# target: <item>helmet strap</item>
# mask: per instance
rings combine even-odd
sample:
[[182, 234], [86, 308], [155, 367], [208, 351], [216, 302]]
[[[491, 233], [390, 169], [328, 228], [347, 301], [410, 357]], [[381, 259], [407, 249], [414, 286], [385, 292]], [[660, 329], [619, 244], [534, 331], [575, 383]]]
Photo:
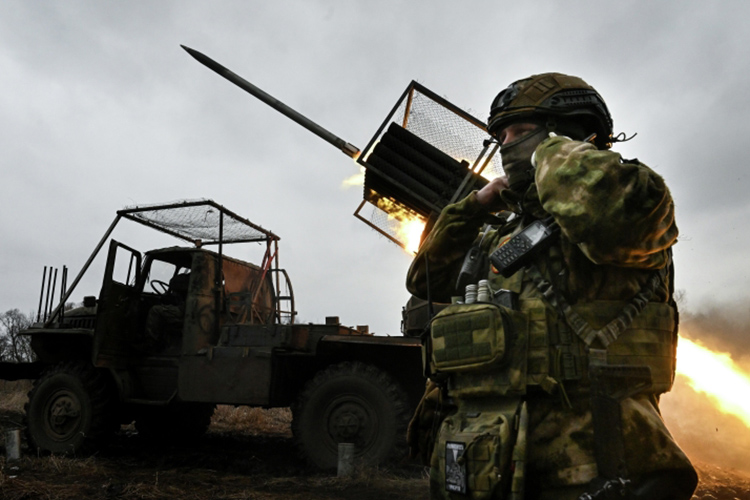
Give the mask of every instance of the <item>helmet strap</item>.
[[551, 132], [556, 132], [557, 128], [557, 124], [556, 120], [552, 117], [551, 116], [547, 118], [546, 125], [546, 129], [548, 133]]

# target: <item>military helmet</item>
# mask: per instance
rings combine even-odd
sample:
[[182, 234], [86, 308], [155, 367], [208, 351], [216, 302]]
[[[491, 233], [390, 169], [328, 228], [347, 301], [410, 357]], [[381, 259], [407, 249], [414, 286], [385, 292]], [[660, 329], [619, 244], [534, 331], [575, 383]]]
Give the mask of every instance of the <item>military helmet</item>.
[[498, 94], [491, 106], [487, 129], [490, 134], [494, 134], [513, 122], [526, 121], [549, 123], [550, 119], [564, 123], [581, 123], [587, 132], [596, 133], [595, 144], [600, 148], [610, 147], [612, 141], [613, 121], [604, 101], [595, 89], [578, 77], [555, 73], [544, 73], [516, 81]]

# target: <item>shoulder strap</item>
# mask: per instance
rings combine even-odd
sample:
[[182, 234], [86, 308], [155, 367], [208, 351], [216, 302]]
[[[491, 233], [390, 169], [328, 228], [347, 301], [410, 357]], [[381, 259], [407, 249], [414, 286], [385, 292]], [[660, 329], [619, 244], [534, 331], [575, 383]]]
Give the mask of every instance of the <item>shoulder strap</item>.
[[604, 349], [617, 339], [632, 323], [636, 316], [641, 313], [652, 297], [660, 284], [665, 282], [671, 262], [671, 251], [667, 264], [660, 270], [655, 272], [636, 295], [625, 305], [620, 314], [601, 329], [595, 329], [584, 320], [557, 291], [550, 281], [544, 278], [536, 265], [532, 265], [527, 268], [528, 275], [533, 281], [535, 286], [549, 305], [561, 313], [571, 328], [587, 347], [591, 347], [594, 340], [598, 339]]

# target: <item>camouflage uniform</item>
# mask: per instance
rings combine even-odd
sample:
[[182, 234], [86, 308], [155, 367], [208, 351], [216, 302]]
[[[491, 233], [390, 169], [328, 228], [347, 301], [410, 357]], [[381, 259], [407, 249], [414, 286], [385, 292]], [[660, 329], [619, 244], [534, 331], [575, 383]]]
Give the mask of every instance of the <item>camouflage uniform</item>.
[[[562, 229], [559, 242], [536, 259], [535, 265], [592, 327], [600, 328], [642, 289], [658, 269], [670, 269], [669, 249], [677, 240], [673, 201], [662, 178], [637, 160], [623, 160], [618, 153], [596, 149], [594, 145], [558, 136], [544, 140], [536, 149], [536, 176], [520, 202], [521, 216], [510, 217], [508, 212], [499, 213], [500, 221], [479, 204], [474, 193], [458, 203], [446, 207], [422, 245], [408, 273], [407, 288], [417, 297], [426, 298], [425, 257], [429, 260], [431, 299], [440, 303], [450, 301], [463, 259], [486, 222], [495, 224], [482, 241], [483, 251], [490, 253], [532, 220], [552, 216]], [[506, 279], [490, 270], [489, 276], [493, 289], [505, 288], [519, 293], [520, 309], [531, 317], [530, 322], [545, 325], [529, 335], [526, 372], [528, 386], [524, 397], [528, 403], [529, 413], [526, 498], [576, 498], [597, 475], [587, 373], [587, 349], [574, 337], [562, 346], [560, 332], [568, 327], [556, 309], [543, 299], [529, 272], [522, 270]], [[667, 329], [660, 344], [625, 334], [608, 350], [611, 360], [619, 361], [634, 353], [659, 356], [662, 372], [653, 375], [659, 381], [652, 392], [625, 399], [622, 404], [625, 455], [629, 476], [637, 481], [653, 475], [674, 476], [676, 499], [690, 497], [697, 481], [692, 465], [670, 436], [659, 414], [658, 397], [671, 386], [676, 338], [676, 311], [672, 297], [671, 275], [662, 271], [663, 278], [642, 314], [634, 321], [644, 329]], [[438, 399], [433, 385], [431, 394], [412, 423], [412, 443], [416, 444], [416, 434], [435, 424], [428, 421], [431, 416], [430, 400]], [[577, 364], [574, 377], [560, 365], [561, 352], [570, 353]]]

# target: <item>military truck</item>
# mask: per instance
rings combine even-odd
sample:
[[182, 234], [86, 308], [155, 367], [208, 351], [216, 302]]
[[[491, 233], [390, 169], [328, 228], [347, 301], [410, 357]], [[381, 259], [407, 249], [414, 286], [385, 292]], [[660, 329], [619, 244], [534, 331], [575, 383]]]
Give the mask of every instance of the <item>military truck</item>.
[[[39, 322], [22, 333], [29, 336], [37, 360], [33, 363], [0, 366], [0, 379], [35, 378], [26, 408], [28, 444], [34, 452], [77, 454], [93, 451], [104, 445], [121, 424], [134, 422], [139, 433], [147, 438], [190, 437], [205, 433], [216, 404], [293, 408], [293, 434], [308, 462], [320, 468], [336, 467], [338, 442], [355, 443], [355, 457], [372, 464], [399, 457], [405, 450], [405, 427], [424, 386], [419, 340], [409, 338], [371, 335], [365, 327], [343, 327], [336, 318], [327, 318], [325, 324], [295, 324], [295, 302], [289, 277], [279, 265], [278, 236], [212, 201], [200, 200], [121, 209], [70, 288], [63, 270], [60, 303], [54, 309], [47, 304], [56, 293], [57, 272], [43, 279]], [[190, 243], [141, 253], [109, 236], [123, 217]], [[99, 297], [86, 296], [81, 307], [66, 310], [65, 306], [85, 272], [108, 240], [109, 248]], [[259, 266], [224, 254], [226, 245], [242, 243], [266, 245]]]

